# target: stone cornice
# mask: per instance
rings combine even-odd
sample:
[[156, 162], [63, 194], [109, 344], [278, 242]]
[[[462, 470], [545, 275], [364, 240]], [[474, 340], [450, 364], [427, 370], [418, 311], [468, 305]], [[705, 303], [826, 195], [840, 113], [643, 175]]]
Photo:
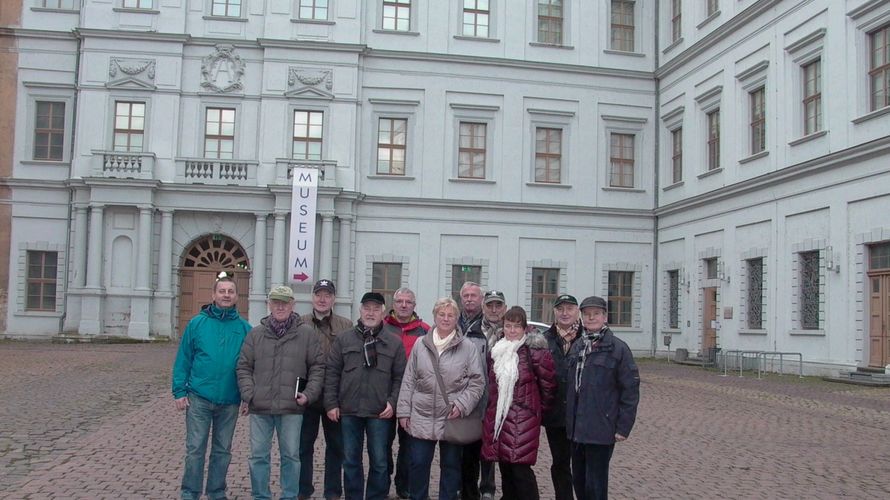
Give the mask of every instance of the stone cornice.
[[354, 44], [325, 42], [294, 40], [285, 40], [261, 38], [256, 40], [258, 46], [264, 48], [275, 48], [321, 50], [330, 51], [361, 53], [367, 50], [367, 46], [363, 44]]
[[89, 28], [77, 28], [75, 31], [76, 35], [81, 38], [87, 37], [121, 39], [130, 40], [135, 39], [139, 40], [160, 41], [179, 43], [186, 43], [193, 39], [189, 34], [186, 34], [134, 31], [108, 30]]
[[37, 38], [47, 39], [72, 40], [76, 39], [76, 34], [71, 31], [63, 31], [41, 30], [25, 28], [7, 27], [0, 27], [0, 37], [5, 36]]

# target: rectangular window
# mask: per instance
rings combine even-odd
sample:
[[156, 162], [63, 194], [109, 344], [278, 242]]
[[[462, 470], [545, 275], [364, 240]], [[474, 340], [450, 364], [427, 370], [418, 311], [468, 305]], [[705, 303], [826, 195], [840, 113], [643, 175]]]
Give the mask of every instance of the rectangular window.
[[558, 294], [559, 268], [532, 268], [532, 282], [531, 303], [530, 320], [549, 324], [552, 323], [552, 304]]
[[490, 9], [489, 0], [463, 0], [462, 25], [462, 33], [465, 36], [480, 37], [489, 37]]
[[383, 17], [382, 28], [385, 30], [406, 31], [410, 31], [410, 22], [411, 0], [383, 0]]
[[386, 306], [391, 307], [393, 303], [393, 294], [401, 285], [402, 263], [372, 263], [372, 291], [377, 292], [383, 295], [386, 301]]
[[717, 109], [707, 114], [708, 139], [707, 138], [708, 171], [720, 168], [720, 110]]
[[718, 258], [708, 258], [703, 260], [704, 262], [704, 271], [705, 279], [718, 279]]
[[479, 284], [481, 281], [482, 267], [475, 265], [459, 265], [452, 265], [451, 296], [459, 305], [460, 303], [460, 289], [464, 283], [470, 281]]
[[886, 26], [870, 34], [870, 69], [869, 73], [871, 97], [871, 109], [876, 110], [890, 105], [890, 26]]
[[671, 39], [673, 43], [680, 39], [682, 34], [681, 27], [682, 16], [681, 11], [681, 0], [671, 0]]
[[75, 8], [75, 0], [43, 0], [40, 2], [38, 2], [38, 6], [45, 8], [60, 9], [67, 10], [71, 10]]
[[609, 325], [629, 327], [632, 326], [633, 282], [633, 272], [621, 271], [609, 271], [608, 278], [608, 317], [607, 321]]
[[405, 175], [406, 169], [407, 119], [380, 118], [378, 126], [377, 169], [377, 174], [386, 175]]
[[123, 152], [142, 152], [144, 136], [145, 104], [137, 102], [115, 102], [115, 115], [113, 139], [113, 150]]
[[766, 148], [765, 91], [765, 87], [760, 87], [749, 94], [750, 102], [750, 114], [751, 154], [755, 154], [764, 151]]
[[763, 268], [764, 258], [748, 259], [747, 262], [747, 328], [759, 330], [763, 328], [763, 289], [764, 275]]
[[212, 0], [211, 15], [215, 16], [230, 17], [241, 17], [241, 8], [242, 0]]
[[319, 111], [311, 111], [295, 110], [294, 113], [292, 159], [311, 160], [322, 160], [323, 121], [323, 112]]
[[543, 43], [561, 45], [563, 41], [563, 4], [562, 0], [538, 0], [538, 42]]
[[706, 10], [707, 16], [714, 15], [719, 9], [719, 0], [706, 0], [707, 7]]
[[610, 187], [619, 187], [630, 188], [634, 187], [634, 135], [630, 134], [611, 133], [610, 138]]
[[486, 139], [487, 126], [483, 123], [479, 123], [461, 122], [459, 127], [458, 178], [479, 179], [485, 179]]
[[299, 7], [299, 11], [298, 15], [299, 19], [314, 20], [328, 20], [328, 0], [300, 0]]
[[680, 182], [683, 178], [683, 161], [682, 128], [677, 128], [671, 132], [672, 138], [672, 179], [673, 183]]
[[122, 6], [123, 8], [146, 9], [151, 9], [153, 6], [153, 0], [123, 0]]
[[800, 314], [800, 321], [801, 329], [819, 329], [819, 307], [820, 297], [819, 290], [820, 286], [819, 263], [819, 251], [810, 251], [798, 253], [799, 263], [799, 273], [800, 287], [799, 292]]
[[561, 177], [562, 129], [550, 128], [536, 127], [535, 152], [535, 182], [546, 183], [560, 183]]
[[635, 28], [634, 19], [634, 2], [626, 0], [612, 0], [611, 5], [611, 48], [614, 50], [634, 52], [634, 32]]
[[58, 102], [36, 101], [36, 114], [34, 134], [34, 143], [33, 160], [63, 160], [64, 130], [65, 102]]
[[804, 121], [804, 134], [808, 135], [822, 130], [821, 73], [821, 60], [816, 60], [803, 67], [804, 86], [803, 99]]
[[234, 155], [235, 109], [227, 108], [207, 108], [205, 122], [205, 138], [204, 157], [218, 159], [233, 159]]
[[57, 267], [58, 253], [51, 251], [27, 251], [26, 310], [33, 311], [55, 311], [56, 307]]
[[679, 282], [679, 270], [671, 270], [673, 271], [668, 271], [669, 299], [668, 305], [669, 309], [668, 327], [674, 329], [679, 329], [679, 291], [680, 287]]
[[872, 271], [886, 269], [890, 269], [890, 242], [881, 243], [869, 246], [869, 270]]

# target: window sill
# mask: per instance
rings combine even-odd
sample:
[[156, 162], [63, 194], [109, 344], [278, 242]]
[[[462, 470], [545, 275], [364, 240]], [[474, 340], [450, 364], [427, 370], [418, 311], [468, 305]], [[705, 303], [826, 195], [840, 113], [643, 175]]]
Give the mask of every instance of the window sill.
[[788, 333], [793, 336], [825, 336], [825, 331], [820, 329], [807, 330], [799, 329], [791, 329]]
[[741, 335], [755, 335], [764, 336], [768, 334], [767, 330], [763, 329], [739, 329], [738, 333]]
[[647, 190], [636, 188], [619, 187], [609, 186], [600, 188], [604, 191], [626, 192], [631, 193], [645, 193]]
[[789, 142], [788, 145], [793, 147], [819, 138], [827, 135], [828, 131], [826, 130], [820, 130], [820, 131], [812, 133]]
[[50, 311], [28, 310], [21, 310], [16, 313], [17, 316], [37, 317], [56, 318], [62, 317], [62, 313], [58, 311]]
[[500, 43], [501, 40], [496, 38], [482, 37], [478, 37], [463, 35], [455, 35], [452, 37], [456, 40], [461, 40], [479, 42]]
[[370, 174], [366, 176], [369, 179], [375, 179], [398, 180], [404, 181], [408, 180], [415, 180], [415, 177], [411, 176], [401, 175], [375, 174]]
[[557, 183], [535, 182], [526, 182], [526, 186], [534, 187], [555, 188], [560, 188], [567, 189], [573, 187], [567, 184]]
[[764, 157], [768, 156], [769, 152], [768, 149], [741, 159], [739, 161], [740, 164], [744, 164], [749, 163]]
[[305, 19], [291, 19], [290, 21], [291, 23], [300, 24], [326, 25], [334, 25], [337, 24], [333, 21], [327, 20]]
[[392, 35], [400, 35], [415, 36], [419, 36], [421, 33], [414, 31], [390, 30], [384, 29], [374, 29], [373, 32], [374, 33]]
[[679, 37], [678, 39], [670, 43], [661, 53], [666, 54], [678, 46], [682, 45], [684, 41], [683, 37]]
[[79, 14], [79, 9], [48, 8], [42, 7], [31, 7], [31, 10], [35, 12], [63, 13], [72, 14]]
[[18, 162], [22, 165], [37, 166], [49, 166], [68, 167], [71, 165], [70, 161], [60, 160], [22, 160]]
[[241, 22], [245, 23], [248, 21], [246, 18], [230, 16], [218, 16], [206, 15], [202, 17], [204, 20], [215, 21]]
[[886, 106], [878, 109], [856, 118], [851, 121], [855, 124], [860, 124], [867, 121], [871, 120], [890, 113], [890, 106]]
[[716, 175], [723, 172], [723, 167], [719, 167], [702, 173], [697, 175], [697, 178], [700, 179], [706, 178], [713, 175]]
[[604, 49], [604, 54], [609, 54], [623, 56], [637, 57], [642, 58], [646, 57], [646, 54], [637, 52], [629, 51], [625, 51], [614, 49]]
[[679, 328], [662, 328], [661, 331], [662, 334], [666, 334], [675, 335], [682, 334], [682, 330]]
[[146, 14], [160, 14], [159, 10], [150, 9], [128, 8], [113, 8], [112, 10], [115, 12], [129, 13]]
[[529, 45], [535, 47], [553, 48], [558, 49], [574, 50], [574, 46], [569, 45], [557, 44], [538, 42], [530, 42]]
[[609, 325], [610, 330], [614, 333], [643, 333], [643, 328], [638, 328], [627, 326], [617, 326]]
[[667, 191], [675, 189], [683, 186], [685, 182], [681, 180], [681, 181], [676, 182], [667, 186], [663, 188], [663, 191]]
[[720, 16], [721, 12], [719, 9], [713, 13], [700, 22], [696, 27], [697, 29], [701, 29], [712, 21]]
[[449, 178], [448, 181], [451, 182], [459, 183], [482, 184], [496, 184], [496, 181], [489, 179], [462, 178]]

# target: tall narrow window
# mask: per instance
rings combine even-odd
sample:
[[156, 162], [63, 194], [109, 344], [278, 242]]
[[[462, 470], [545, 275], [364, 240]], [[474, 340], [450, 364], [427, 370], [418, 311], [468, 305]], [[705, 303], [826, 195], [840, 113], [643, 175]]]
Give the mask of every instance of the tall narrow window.
[[372, 264], [372, 291], [377, 292], [383, 295], [387, 306], [391, 307], [393, 303], [393, 294], [401, 285], [402, 263], [375, 263]]
[[765, 88], [761, 87], [749, 94], [750, 102], [750, 116], [751, 154], [755, 154], [766, 150], [766, 122], [765, 117], [766, 113], [765, 104]]
[[489, 37], [490, 7], [489, 0], [463, 0], [462, 25], [462, 33], [465, 36], [480, 37]]
[[747, 259], [747, 327], [750, 329], [763, 329], [763, 289], [764, 275], [763, 258]]
[[608, 276], [608, 324], [614, 326], [623, 326], [628, 327], [632, 326], [633, 284], [633, 272], [621, 271], [609, 271]]
[[323, 112], [319, 111], [311, 111], [295, 110], [294, 114], [292, 158], [304, 160], [322, 160], [323, 127]]
[[388, 175], [405, 175], [406, 171], [407, 119], [380, 118], [378, 125], [377, 174]]
[[536, 130], [535, 153], [535, 182], [546, 183], [559, 183], [561, 179], [562, 129], [538, 127]]
[[64, 129], [65, 103], [55, 102], [37, 101], [36, 106], [36, 111], [34, 135], [34, 143], [33, 160], [63, 160]]
[[241, 8], [242, 0], [212, 0], [211, 15], [215, 16], [232, 17], [241, 17]]
[[711, 16], [718, 12], [719, 8], [719, 0], [706, 0], [706, 5], [707, 3], [706, 10], [707, 16]]
[[458, 177], [472, 179], [485, 179], [486, 135], [486, 124], [480, 123], [461, 122], [459, 128]]
[[383, 0], [383, 13], [382, 28], [385, 30], [406, 31], [410, 31], [411, 0]]
[[671, 38], [672, 42], [678, 41], [682, 35], [682, 27], [681, 0], [671, 0]]
[[707, 114], [707, 125], [708, 129], [707, 144], [707, 161], [708, 171], [720, 168], [720, 110], [716, 109]]
[[58, 253], [53, 251], [27, 251], [26, 310], [35, 311], [54, 311], [56, 307], [57, 269]]
[[461, 303], [460, 294], [460, 289], [464, 283], [469, 281], [479, 284], [481, 283], [482, 267], [477, 265], [465, 265], [457, 264], [452, 266], [451, 291], [451, 297], [459, 304]]
[[802, 329], [819, 329], [819, 306], [820, 298], [819, 251], [799, 252], [799, 278], [800, 282], [799, 289], [800, 317], [800, 324]]
[[146, 9], [151, 9], [153, 6], [153, 0], [123, 0], [122, 5], [123, 8]]
[[115, 114], [113, 148], [114, 151], [126, 152], [143, 152], [145, 109], [145, 104], [137, 102], [115, 102]]
[[613, 50], [626, 51], [630, 52], [634, 51], [634, 32], [635, 28], [634, 19], [634, 2], [626, 0], [612, 0], [611, 5], [611, 47]]
[[563, 19], [564, 13], [562, 0], [538, 0], [537, 6], [538, 8], [538, 42], [543, 43], [561, 45], [563, 42]]
[[617, 187], [630, 188], [634, 187], [634, 135], [630, 134], [611, 133], [610, 138], [610, 187]]
[[886, 26], [870, 34], [870, 69], [869, 73], [871, 97], [871, 109], [876, 110], [884, 107], [890, 105], [890, 26]]
[[227, 159], [231, 159], [234, 157], [235, 109], [227, 108], [206, 108], [205, 133], [204, 158]]
[[709, 258], [703, 259], [704, 269], [704, 273], [705, 279], [718, 279], [718, 260], [715, 256], [714, 258]]
[[559, 268], [532, 268], [532, 284], [530, 320], [546, 323], [548, 324], [552, 322], [552, 309], [551, 305], [557, 296], [558, 288]]
[[314, 20], [327, 20], [328, 16], [329, 0], [299, 0], [299, 19]]
[[804, 85], [803, 99], [804, 121], [804, 134], [808, 135], [822, 130], [822, 102], [821, 95], [822, 79], [821, 60], [817, 59], [803, 67]]
[[672, 138], [672, 179], [673, 183], [680, 182], [683, 178], [683, 146], [682, 144], [683, 128], [677, 128], [671, 132]]
[[679, 291], [680, 287], [679, 282], [679, 270], [673, 270], [668, 272], [668, 286], [669, 290], [668, 311], [668, 327], [674, 329], [679, 329]]

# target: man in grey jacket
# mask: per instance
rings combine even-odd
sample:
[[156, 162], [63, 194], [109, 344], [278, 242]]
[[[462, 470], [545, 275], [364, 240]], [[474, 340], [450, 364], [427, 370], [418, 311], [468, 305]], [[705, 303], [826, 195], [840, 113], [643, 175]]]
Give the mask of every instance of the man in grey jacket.
[[281, 499], [297, 499], [300, 474], [300, 437], [304, 410], [308, 404], [320, 397], [324, 375], [324, 361], [317, 336], [293, 311], [294, 298], [292, 289], [287, 286], [275, 286], [268, 295], [269, 315], [261, 320], [261, 324], [250, 331], [242, 346], [237, 368], [238, 383], [242, 400], [249, 405], [251, 454], [249, 460], [252, 495], [254, 499], [271, 499], [270, 482], [270, 455], [273, 432], [277, 434], [281, 459], [280, 469]]

